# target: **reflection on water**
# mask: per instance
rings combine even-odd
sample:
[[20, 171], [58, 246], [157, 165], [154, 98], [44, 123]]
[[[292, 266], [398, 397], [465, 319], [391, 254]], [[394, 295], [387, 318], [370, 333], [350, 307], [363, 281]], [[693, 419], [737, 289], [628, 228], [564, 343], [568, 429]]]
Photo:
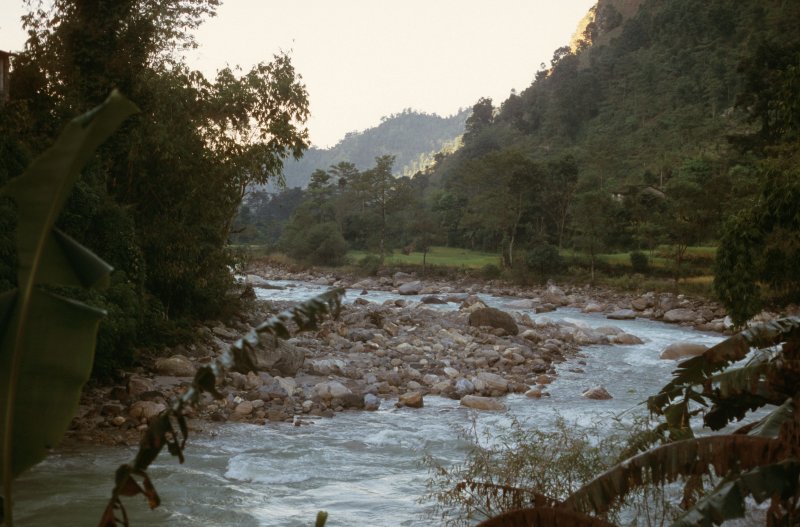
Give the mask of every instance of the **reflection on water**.
[[[390, 400], [378, 412], [347, 412], [298, 428], [286, 423], [209, 425], [215, 435], [190, 439], [184, 466], [163, 454], [149, 471], [162, 498], [162, 506], [150, 512], [141, 498], [126, 500], [133, 526], [311, 526], [318, 510], [328, 510], [330, 527], [357, 525], [392, 526], [439, 525], [435, 519], [426, 519], [417, 498], [424, 493], [427, 474], [419, 462], [423, 453], [428, 452], [445, 464], [463, 461], [466, 445], [459, 439], [458, 430], [469, 424], [472, 412], [447, 399], [426, 396], [424, 409], [394, 409]], [[547, 427], [557, 415], [588, 425], [634, 407], [666, 382], [675, 363], [657, 359], [661, 348], [680, 339], [713, 345], [720, 337], [646, 320], [614, 321], [566, 308], [544, 315], [552, 319], [566, 318], [595, 327], [611, 324], [640, 337], [645, 344], [633, 346], [599, 346], [586, 348], [582, 374], [568, 371], [576, 365], [569, 362], [559, 365], [559, 378], [547, 389], [552, 395], [535, 401], [516, 394], [505, 398], [509, 414], [477, 413], [479, 430], [509, 425], [512, 415], [530, 426]], [[90, 525], [97, 522], [111, 492], [115, 467], [133, 458], [133, 448], [90, 448], [56, 453], [18, 480], [15, 513], [21, 526]], [[283, 291], [259, 290], [259, 295], [277, 300], [300, 300], [320, 293], [326, 287], [296, 283]], [[586, 389], [601, 383], [615, 398], [607, 401], [586, 400], [579, 395]], [[365, 298], [378, 303], [395, 296], [384, 292], [370, 292]], [[483, 296], [490, 305], [503, 308], [508, 299]], [[349, 302], [361, 291], [348, 291]]]

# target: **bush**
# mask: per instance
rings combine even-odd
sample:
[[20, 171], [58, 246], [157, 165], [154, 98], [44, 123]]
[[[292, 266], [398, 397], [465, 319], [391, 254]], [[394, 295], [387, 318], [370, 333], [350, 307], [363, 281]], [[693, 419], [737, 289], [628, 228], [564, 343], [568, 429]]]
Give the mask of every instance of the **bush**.
[[481, 269], [481, 277], [487, 280], [496, 279], [501, 276], [501, 269], [497, 265], [493, 264], [485, 264]]
[[304, 245], [306, 249], [304, 259], [315, 265], [337, 266], [342, 264], [348, 248], [347, 243], [343, 237], [336, 224], [329, 222], [313, 226], [308, 232]]
[[640, 251], [632, 251], [629, 256], [632, 268], [634, 273], [638, 273], [643, 274], [647, 273], [649, 269], [649, 259], [646, 254]]
[[486, 437], [479, 437], [474, 429], [463, 434], [466, 441], [470, 443], [465, 463], [446, 468], [429, 456], [422, 460], [429, 470], [428, 491], [422, 500], [435, 503], [431, 515], [438, 515], [445, 525], [474, 525], [475, 521], [520, 507], [519, 499], [525, 500], [530, 497], [527, 493], [499, 492], [500, 489], [526, 489], [561, 500], [607, 467], [618, 445], [613, 440], [600, 438], [598, 431], [582, 429], [559, 418], [553, 431], [543, 431], [538, 428], [525, 428], [517, 421], [513, 421], [509, 429], [501, 429], [495, 436], [487, 432]]
[[370, 254], [363, 257], [358, 261], [357, 266], [360, 272], [365, 275], [372, 276], [376, 276], [380, 268], [381, 264], [381, 260], [379, 256]]
[[555, 274], [560, 274], [566, 270], [566, 264], [555, 246], [546, 243], [538, 245], [527, 251], [525, 261], [528, 269], [541, 278], [545, 278]]

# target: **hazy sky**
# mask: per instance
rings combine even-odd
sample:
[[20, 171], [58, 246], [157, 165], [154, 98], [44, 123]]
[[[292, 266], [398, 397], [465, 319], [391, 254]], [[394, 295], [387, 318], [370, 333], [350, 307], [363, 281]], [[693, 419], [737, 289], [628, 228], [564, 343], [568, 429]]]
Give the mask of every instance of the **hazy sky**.
[[[308, 87], [312, 114], [308, 124], [313, 144], [324, 147], [334, 144], [346, 133], [378, 125], [381, 117], [409, 108], [446, 116], [475, 103], [482, 96], [491, 97], [497, 105], [506, 98], [512, 88], [520, 91], [529, 85], [541, 62], [548, 62], [556, 48], [567, 43], [578, 23], [596, 0], [291, 0], [225, 0], [216, 17], [205, 23], [196, 34], [201, 48], [188, 57], [191, 65], [210, 76], [226, 64], [248, 67], [268, 59], [279, 50], [290, 52], [295, 66]], [[0, 0], [0, 49], [22, 49], [25, 37], [19, 18], [24, 10], [22, 0]]]

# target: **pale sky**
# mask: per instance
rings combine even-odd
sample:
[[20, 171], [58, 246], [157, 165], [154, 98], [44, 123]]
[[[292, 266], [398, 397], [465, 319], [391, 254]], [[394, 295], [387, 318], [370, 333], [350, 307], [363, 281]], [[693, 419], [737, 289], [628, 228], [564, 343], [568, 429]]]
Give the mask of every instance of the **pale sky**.
[[[380, 119], [408, 108], [446, 116], [455, 113], [459, 108], [472, 106], [480, 97], [491, 97], [498, 106], [514, 88], [519, 92], [530, 84], [541, 62], [548, 62], [556, 48], [567, 44], [579, 21], [597, 0], [333, 0], [224, 0], [216, 17], [206, 22], [195, 34], [201, 48], [187, 58], [190, 64], [210, 77], [227, 64], [246, 69], [260, 61], [267, 61], [279, 50], [290, 52], [296, 70], [301, 74], [310, 94], [311, 117], [307, 123], [313, 144], [322, 147], [332, 146], [348, 132], [379, 125]], [[24, 10], [23, 0], [0, 0], [0, 50], [20, 50], [26, 37], [19, 20]]]

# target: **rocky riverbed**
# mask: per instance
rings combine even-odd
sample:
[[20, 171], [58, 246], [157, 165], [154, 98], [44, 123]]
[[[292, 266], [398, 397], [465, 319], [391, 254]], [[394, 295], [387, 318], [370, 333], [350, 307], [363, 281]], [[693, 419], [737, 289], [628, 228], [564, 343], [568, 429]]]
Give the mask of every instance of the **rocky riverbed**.
[[[723, 331], [728, 327], [723, 310], [717, 304], [670, 294], [635, 295], [588, 287], [559, 287], [523, 288], [495, 282], [425, 280], [405, 273], [369, 278], [293, 273], [271, 268], [253, 268], [243, 280], [242, 289], [252, 295], [252, 288], [271, 288], [273, 280], [292, 280], [351, 289], [339, 319], [326, 321], [316, 332], [301, 334], [287, 341], [266, 343], [258, 348], [256, 371], [228, 373], [221, 389], [224, 399], [207, 398], [200, 409], [190, 416], [190, 427], [201, 432], [203, 421], [238, 421], [259, 425], [271, 421], [303, 426], [347, 410], [371, 411], [390, 400], [396, 405], [412, 407], [424, 406], [427, 395], [438, 395], [460, 400], [462, 405], [489, 411], [504, 409], [501, 397], [508, 393], [525, 393], [531, 398], [549, 397], [547, 387], [555, 375], [555, 364], [580, 355], [582, 347], [601, 344], [622, 346], [641, 343], [639, 338], [614, 326], [614, 319], [647, 318], [691, 326], [704, 331]], [[195, 344], [157, 352], [139, 368], [125, 373], [125, 381], [115, 386], [97, 387], [87, 390], [67, 438], [114, 445], [135, 444], [148, 419], [165, 409], [169, 400], [187, 388], [197, 367], [210, 361], [258, 323], [293, 304], [254, 300], [251, 309], [225, 324], [214, 320], [199, 328]], [[575, 320], [559, 320], [531, 315], [553, 311], [563, 306], [606, 315], [609, 325], [593, 329]], [[703, 346], [676, 347], [667, 353], [666, 359], [702, 352]], [[510, 297], [503, 311], [486, 305], [487, 297]], [[584, 394], [591, 398], [611, 397], [599, 384]], [[383, 302], [373, 300], [376, 291], [392, 292], [397, 296]]]

